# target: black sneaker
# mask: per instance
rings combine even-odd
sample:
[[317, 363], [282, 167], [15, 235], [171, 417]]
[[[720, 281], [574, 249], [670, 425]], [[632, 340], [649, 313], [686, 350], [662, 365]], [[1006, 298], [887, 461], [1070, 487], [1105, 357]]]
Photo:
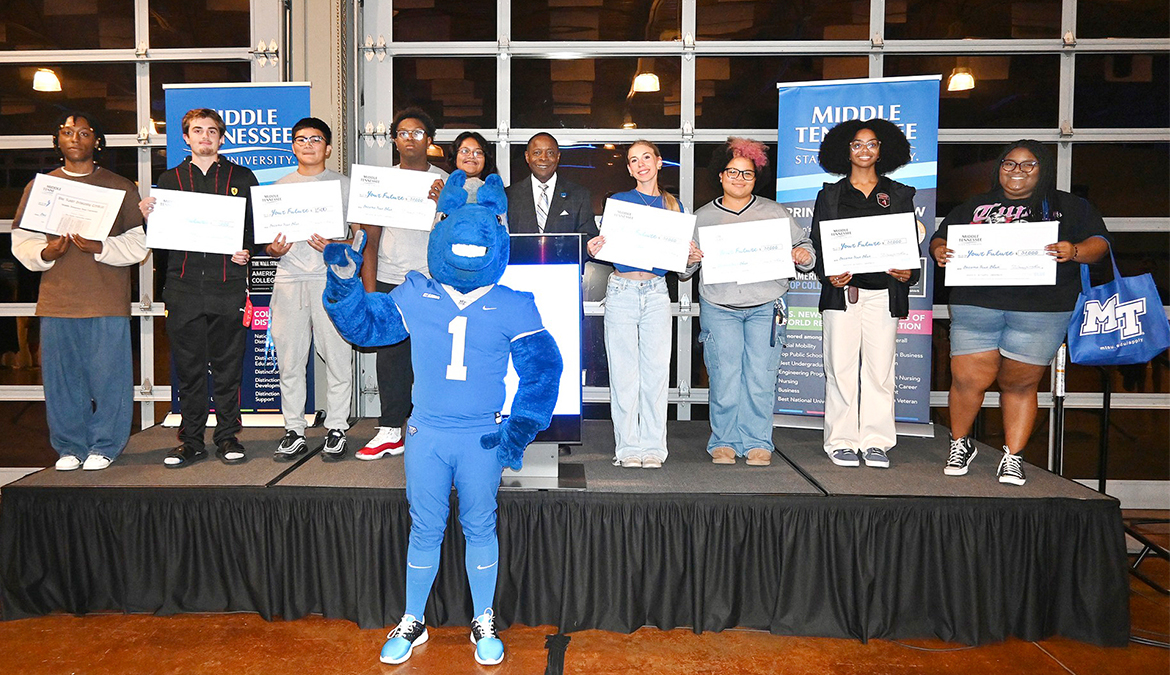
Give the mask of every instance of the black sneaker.
[[285, 434], [274, 453], [274, 460], [280, 462], [286, 462], [291, 461], [305, 452], [307, 448], [307, 444], [304, 436], [293, 430], [288, 430]]
[[322, 445], [316, 449], [321, 452], [322, 459], [328, 461], [337, 461], [343, 458], [347, 451], [347, 441], [344, 431], [337, 429], [330, 429]]
[[1015, 454], [1011, 454], [1008, 448], [1004, 446], [1004, 455], [1000, 463], [997, 471], [998, 479], [1000, 483], [1010, 484], [1020, 486], [1024, 485], [1026, 481], [1026, 477], [1024, 471], [1022, 458]]
[[950, 440], [950, 450], [948, 459], [944, 469], [944, 475], [961, 476], [967, 474], [970, 463], [977, 454], [977, 450], [969, 436]]

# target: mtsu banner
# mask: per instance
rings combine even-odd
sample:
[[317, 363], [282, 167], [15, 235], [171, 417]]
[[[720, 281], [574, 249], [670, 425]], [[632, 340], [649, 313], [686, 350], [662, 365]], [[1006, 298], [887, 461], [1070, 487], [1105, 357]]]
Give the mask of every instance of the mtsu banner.
[[241, 84], [164, 84], [167, 128], [167, 166], [175, 166], [191, 153], [182, 136], [182, 118], [187, 111], [198, 108], [213, 108], [224, 118], [226, 130], [220, 154], [235, 163], [251, 169], [261, 184], [270, 184], [295, 169], [297, 163], [292, 151], [292, 126], [301, 119], [310, 115], [310, 85], [306, 83], [245, 83]]
[[[940, 75], [920, 77], [808, 82], [779, 85], [779, 106], [777, 180], [777, 201], [786, 206], [806, 231], [810, 229], [816, 195], [825, 183], [835, 182], [842, 177], [825, 173], [817, 161], [818, 150], [826, 132], [836, 124], [853, 119], [885, 118], [902, 128], [911, 145], [911, 162], [890, 175], [892, 179], [916, 188], [915, 209], [921, 249], [934, 231]], [[823, 416], [824, 384], [820, 315], [818, 309], [820, 285], [813, 273], [799, 274], [787, 296], [790, 307], [787, 345], [778, 377], [776, 414]], [[920, 259], [921, 281], [910, 290], [910, 313], [898, 328], [896, 376], [896, 418], [899, 422], [924, 423], [929, 422], [933, 269], [924, 254]]]

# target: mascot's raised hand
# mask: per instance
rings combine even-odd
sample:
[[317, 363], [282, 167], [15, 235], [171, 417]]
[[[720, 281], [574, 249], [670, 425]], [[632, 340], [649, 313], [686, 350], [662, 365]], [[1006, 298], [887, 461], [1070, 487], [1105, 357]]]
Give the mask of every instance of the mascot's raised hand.
[[336, 242], [327, 245], [323, 254], [327, 269], [327, 282], [323, 297], [324, 307], [343, 338], [355, 345], [366, 347], [384, 346], [400, 342], [408, 337], [401, 314], [388, 294], [379, 293], [367, 294], [361, 282], [360, 273], [363, 260], [362, 255], [366, 242], [365, 232], [359, 230], [355, 236], [352, 245]]

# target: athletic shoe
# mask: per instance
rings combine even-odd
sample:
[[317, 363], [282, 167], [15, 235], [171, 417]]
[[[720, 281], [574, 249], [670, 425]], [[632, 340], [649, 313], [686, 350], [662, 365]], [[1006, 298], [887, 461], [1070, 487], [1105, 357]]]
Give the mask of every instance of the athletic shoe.
[[977, 454], [977, 450], [969, 436], [965, 436], [957, 439], [953, 438], [950, 441], [950, 453], [944, 471], [944, 475], [955, 476], [966, 475], [971, 462]]
[[111, 464], [113, 460], [107, 457], [97, 454], [90, 454], [86, 459], [82, 467], [83, 470], [90, 471], [101, 470], [106, 468]]
[[1021, 486], [1025, 484], [1026, 480], [1022, 459], [1017, 455], [1011, 453], [1005, 445], [1004, 448], [1004, 455], [1000, 463], [997, 472], [999, 483], [1011, 484]]
[[614, 458], [613, 465], [623, 468], [642, 468], [642, 458], [638, 456], [630, 456], [623, 459]]
[[846, 467], [856, 467], [860, 466], [859, 452], [846, 448], [834, 450], [828, 453], [831, 460], [835, 465]]
[[274, 453], [274, 460], [281, 462], [287, 462], [292, 460], [304, 453], [307, 449], [307, 444], [303, 435], [293, 430], [287, 430], [285, 434]]
[[713, 463], [718, 464], [733, 465], [736, 461], [736, 456], [734, 451], [732, 448], [724, 446], [720, 446], [712, 449], [711, 453], [712, 461]]
[[317, 448], [321, 453], [323, 460], [334, 461], [342, 459], [345, 455], [347, 450], [347, 440], [344, 431], [337, 429], [331, 429], [328, 433], [322, 445]]
[[749, 466], [755, 466], [760, 467], [765, 466], [769, 466], [771, 462], [772, 454], [770, 450], [763, 448], [751, 448], [746, 454], [746, 464]]
[[376, 435], [361, 449], [355, 455], [357, 459], [366, 460], [375, 460], [387, 455], [398, 455], [404, 453], [404, 441], [401, 427], [376, 427], [377, 431]]
[[644, 469], [661, 469], [663, 462], [663, 460], [655, 456], [648, 456], [650, 455], [642, 457], [641, 462], [641, 467]]
[[380, 653], [380, 661], [389, 664], [400, 664], [409, 659], [414, 648], [425, 643], [429, 637], [425, 625], [412, 615], [407, 614], [403, 616], [398, 626], [389, 633]]
[[889, 468], [890, 463], [887, 454], [885, 450], [878, 448], [867, 448], [863, 453], [864, 462], [867, 467], [882, 468]]
[[82, 461], [78, 458], [72, 455], [63, 455], [55, 462], [55, 469], [59, 471], [70, 471], [78, 469], [82, 466]]
[[496, 665], [502, 662], [504, 655], [504, 646], [498, 635], [495, 625], [493, 611], [489, 608], [481, 615], [473, 620], [470, 637], [472, 643], [476, 645], [475, 660], [481, 665]]

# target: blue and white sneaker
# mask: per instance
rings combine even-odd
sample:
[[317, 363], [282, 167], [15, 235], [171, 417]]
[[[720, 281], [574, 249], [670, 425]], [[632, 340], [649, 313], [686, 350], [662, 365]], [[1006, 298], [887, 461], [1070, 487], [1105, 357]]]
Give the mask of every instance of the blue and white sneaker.
[[889, 460], [885, 450], [878, 448], [868, 448], [863, 453], [863, 459], [866, 466], [876, 468], [889, 468]]
[[470, 633], [471, 642], [476, 646], [475, 659], [480, 665], [496, 665], [502, 662], [504, 655], [504, 646], [498, 635], [495, 625], [493, 611], [489, 608], [481, 615], [473, 620]]
[[860, 459], [858, 451], [846, 448], [836, 449], [828, 453], [830, 459], [836, 466], [851, 467], [856, 467], [860, 466]]
[[398, 626], [389, 633], [387, 641], [383, 645], [380, 656], [380, 661], [389, 664], [401, 664], [410, 658], [415, 647], [420, 646], [428, 640], [428, 634], [425, 625], [412, 615], [408, 614], [403, 616]]

